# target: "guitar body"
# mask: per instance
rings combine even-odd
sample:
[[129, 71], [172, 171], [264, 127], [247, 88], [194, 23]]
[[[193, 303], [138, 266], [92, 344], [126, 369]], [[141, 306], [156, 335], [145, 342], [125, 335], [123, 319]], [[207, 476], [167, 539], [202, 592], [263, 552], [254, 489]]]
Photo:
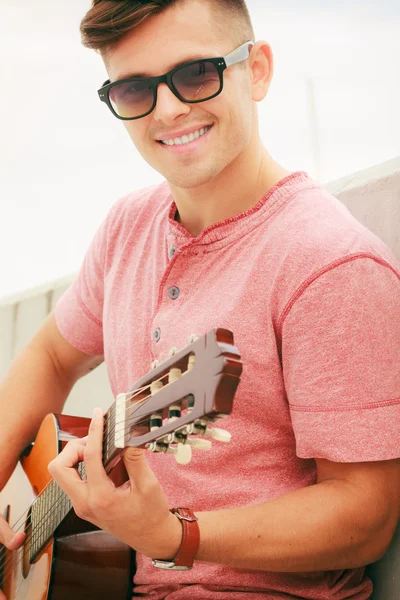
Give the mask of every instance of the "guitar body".
[[[14, 553], [7, 552], [5, 566], [2, 570], [3, 588], [7, 600], [100, 600], [104, 599], [125, 600], [131, 598], [134, 572], [134, 552], [127, 546], [107, 533], [80, 519], [71, 511], [56, 530], [53, 538], [39, 555], [33, 564], [29, 564], [29, 530], [26, 544]], [[47, 469], [49, 463], [62, 449], [69, 437], [85, 437], [91, 420], [82, 418], [50, 414], [44, 419], [32, 449], [29, 454], [21, 459], [21, 464], [28, 482], [21, 486], [21, 473], [15, 473], [12, 477], [18, 477], [18, 495], [7, 491], [15, 489], [12, 478], [2, 494], [2, 506], [7, 506], [8, 518], [11, 525], [15, 523], [19, 517], [31, 504], [35, 498], [52, 481]], [[17, 529], [22, 529], [23, 521], [18, 524]]]

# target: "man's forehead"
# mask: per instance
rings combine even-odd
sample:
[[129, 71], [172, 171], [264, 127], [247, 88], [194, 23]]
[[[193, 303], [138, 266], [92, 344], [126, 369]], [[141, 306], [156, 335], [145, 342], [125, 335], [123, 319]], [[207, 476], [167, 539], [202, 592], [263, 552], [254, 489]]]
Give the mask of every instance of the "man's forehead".
[[119, 80], [131, 76], [145, 77], [161, 75], [186, 62], [202, 58], [220, 57], [224, 55], [223, 49], [226, 43], [221, 45], [222, 39], [216, 33], [216, 26], [208, 2], [193, 0], [189, 2], [169, 9], [162, 13], [146, 21], [124, 37], [105, 60], [106, 67], [111, 81]]

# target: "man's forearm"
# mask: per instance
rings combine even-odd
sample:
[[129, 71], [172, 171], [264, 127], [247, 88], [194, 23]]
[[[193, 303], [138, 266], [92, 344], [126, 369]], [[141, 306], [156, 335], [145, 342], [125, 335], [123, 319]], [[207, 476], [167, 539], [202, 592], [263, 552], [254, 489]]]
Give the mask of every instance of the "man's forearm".
[[218, 511], [198, 513], [201, 539], [197, 560], [229, 565], [234, 567], [281, 572], [301, 572], [342, 569], [363, 566], [378, 559], [383, 553], [393, 532], [392, 525], [383, 513], [360, 493], [356, 494], [345, 481], [327, 481], [288, 493], [263, 505]]
[[23, 449], [33, 441], [44, 417], [50, 412], [60, 412], [74, 383], [68, 382], [59, 373], [50, 355], [36, 344], [30, 342], [13, 362], [7, 374], [0, 385], [0, 490], [4, 487], [14, 468]]

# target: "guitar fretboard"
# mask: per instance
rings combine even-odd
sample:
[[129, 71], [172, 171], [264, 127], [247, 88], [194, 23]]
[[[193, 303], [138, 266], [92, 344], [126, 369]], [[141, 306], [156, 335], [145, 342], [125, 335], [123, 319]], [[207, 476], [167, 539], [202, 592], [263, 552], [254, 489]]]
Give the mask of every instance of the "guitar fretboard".
[[[51, 481], [35, 500], [31, 506], [30, 522], [31, 526], [30, 561], [32, 563], [40, 552], [45, 548], [52, 538], [57, 528], [72, 509], [72, 504], [65, 492], [61, 489], [55, 481]], [[79, 463], [78, 470], [83, 480], [86, 477], [84, 463]]]

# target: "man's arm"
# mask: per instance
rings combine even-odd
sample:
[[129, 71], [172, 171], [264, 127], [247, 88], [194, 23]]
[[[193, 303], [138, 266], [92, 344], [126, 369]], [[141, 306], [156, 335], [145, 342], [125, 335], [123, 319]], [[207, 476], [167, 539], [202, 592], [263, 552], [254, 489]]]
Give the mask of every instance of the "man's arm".
[[[377, 560], [384, 554], [391, 540], [399, 517], [400, 495], [400, 459], [377, 462], [353, 463], [337, 463], [317, 458], [318, 480], [316, 484], [293, 491], [263, 504], [218, 511], [196, 512], [200, 528], [200, 546], [196, 560], [224, 564], [238, 568], [282, 572], [307, 572], [361, 567]], [[95, 412], [87, 439], [71, 441], [49, 466], [50, 473], [70, 498], [77, 514], [113, 535], [151, 558], [171, 560], [176, 556], [181, 542], [182, 530], [180, 523], [168, 510], [168, 502], [156, 477], [150, 468], [143, 450], [128, 448], [123, 458], [130, 482], [117, 489], [111, 484], [102, 464], [103, 419]], [[86, 463], [87, 482], [84, 487], [74, 466], [80, 459]]]
[[354, 568], [374, 562], [384, 554], [393, 536], [400, 514], [400, 460], [364, 463], [336, 463], [317, 458], [318, 482], [314, 485], [291, 492], [265, 504], [235, 509], [198, 513], [201, 537], [197, 560], [226, 564], [234, 567], [281, 572], [302, 572]]
[[[3, 488], [13, 471], [21, 453], [34, 439], [44, 417], [51, 412], [60, 412], [75, 382], [102, 361], [102, 357], [89, 356], [72, 347], [60, 334], [53, 313], [51, 313], [38, 332], [13, 362], [0, 387], [0, 490]], [[10, 539], [11, 532], [0, 517], [0, 542]]]

